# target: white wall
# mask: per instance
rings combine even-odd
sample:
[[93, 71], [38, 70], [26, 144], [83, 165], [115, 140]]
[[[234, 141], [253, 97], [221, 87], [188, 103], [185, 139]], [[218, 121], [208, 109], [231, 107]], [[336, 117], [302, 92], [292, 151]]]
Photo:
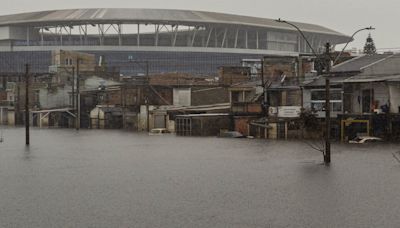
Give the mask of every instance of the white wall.
[[4, 107], [0, 107], [0, 125], [7, 125], [8, 121], [8, 109]]
[[63, 87], [65, 88], [59, 87], [57, 87], [55, 91], [51, 92], [47, 89], [40, 89], [39, 92], [39, 100], [41, 108], [41, 109], [45, 109], [60, 108], [67, 107], [70, 105], [70, 101], [69, 92], [71, 91], [71, 87], [67, 86]]
[[396, 84], [398, 85], [390, 85], [388, 86], [389, 88], [390, 100], [390, 104], [391, 110], [390, 108], [391, 113], [399, 113], [400, 101], [400, 83]]
[[178, 106], [190, 106], [191, 104], [191, 89], [189, 88], [174, 88], [173, 91], [173, 105]]
[[380, 82], [376, 83], [362, 83], [355, 85], [356, 88], [353, 93], [352, 108], [352, 112], [355, 113], [362, 113], [362, 91], [364, 90], [368, 90], [373, 89], [374, 101], [378, 101], [378, 108], [381, 106], [386, 104], [389, 105], [389, 95], [387, 85], [383, 82]]
[[[27, 40], [28, 36], [28, 30], [26, 27], [10, 26], [4, 26], [0, 27], [0, 40]], [[29, 38], [30, 40], [37, 39], [39, 36], [39, 30], [37, 29], [32, 29], [32, 27], [29, 31]]]
[[1, 27], [0, 28], [0, 40], [6, 40], [10, 39], [10, 28], [8, 27], [3, 27], [5, 26]]
[[[304, 89], [303, 92], [303, 108], [308, 109], [306, 110], [311, 110], [312, 106], [311, 105], [311, 91], [316, 90], [314, 89]], [[341, 115], [342, 111], [338, 112], [337, 111], [333, 111], [331, 107], [331, 118], [336, 118], [340, 113]], [[321, 118], [325, 118], [325, 112], [323, 111], [319, 111], [315, 114], [317, 114], [317, 117]], [[342, 109], [344, 108], [342, 102]], [[333, 89], [334, 88], [331, 88], [331, 92]], [[318, 90], [322, 90], [320, 89], [315, 89]], [[335, 90], [337, 90], [336, 88]]]

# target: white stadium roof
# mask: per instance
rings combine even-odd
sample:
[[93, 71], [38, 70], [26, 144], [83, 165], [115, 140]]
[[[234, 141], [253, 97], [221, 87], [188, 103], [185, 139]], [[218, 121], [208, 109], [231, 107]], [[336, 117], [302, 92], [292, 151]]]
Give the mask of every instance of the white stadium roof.
[[[57, 25], [101, 23], [142, 23], [150, 23], [181, 24], [205, 26], [209, 24], [216, 24], [228, 26], [233, 26], [254, 27], [293, 31], [295, 29], [285, 23], [279, 23], [272, 19], [236, 15], [211, 12], [180, 10], [152, 9], [120, 9], [112, 8], [110, 9], [78, 9], [56, 10], [37, 12], [24, 13], [11, 15], [0, 16], [0, 26], [6, 26], [11, 25], [15, 26], [28, 25], [42, 26], [51, 25]], [[294, 22], [292, 22], [305, 32], [323, 34], [343, 37], [347, 37], [346, 35], [318, 25]]]

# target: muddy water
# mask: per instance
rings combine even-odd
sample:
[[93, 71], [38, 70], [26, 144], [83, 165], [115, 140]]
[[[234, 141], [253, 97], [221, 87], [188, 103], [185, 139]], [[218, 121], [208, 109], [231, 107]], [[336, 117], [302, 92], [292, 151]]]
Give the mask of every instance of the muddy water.
[[334, 144], [333, 149], [332, 164], [329, 168], [321, 165], [322, 155], [301, 142], [269, 141], [249, 139], [189, 138], [170, 136], [156, 136], [118, 131], [93, 131], [83, 130], [78, 133], [73, 130], [32, 130], [31, 146], [27, 149], [24, 144], [24, 129], [4, 129], [4, 142], [0, 144], [0, 227], [142, 227], [297, 227], [398, 227], [400, 223], [400, 164], [392, 157], [392, 152], [400, 151], [400, 146], [391, 144], [361, 146]]

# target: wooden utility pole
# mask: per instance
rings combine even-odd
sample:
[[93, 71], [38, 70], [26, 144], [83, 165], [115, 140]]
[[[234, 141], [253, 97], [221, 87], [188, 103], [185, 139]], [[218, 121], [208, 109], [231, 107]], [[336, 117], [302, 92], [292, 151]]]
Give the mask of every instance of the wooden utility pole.
[[75, 109], [75, 87], [74, 89], [75, 85], [75, 67], [72, 67], [72, 74], [71, 72], [72, 78], [72, 82], [71, 97], [72, 97], [71, 104], [72, 108]]
[[27, 146], [30, 145], [30, 122], [29, 103], [29, 88], [30, 84], [29, 69], [29, 64], [26, 64], [25, 67], [26, 67], [25, 74], [25, 119], [26, 137], [26, 144]]
[[79, 74], [80, 60], [81, 59], [77, 58], [76, 73], [76, 108], [76, 130], [79, 130], [80, 128], [80, 78]]
[[146, 64], [146, 70], [147, 86], [147, 93], [145, 102], [146, 104], [146, 108], [147, 122], [146, 120], [147, 126], [147, 132], [150, 132], [150, 121], [149, 104], [149, 96], [148, 98], [150, 91], [150, 86], [149, 69], [149, 62], [147, 59]]
[[261, 71], [260, 69], [261, 77], [261, 82], [263, 89], [263, 96], [264, 98], [262, 104], [262, 109], [264, 113], [264, 116], [267, 116], [268, 114], [268, 110], [266, 110], [266, 87], [264, 79], [264, 57], [262, 57], [261, 62]]
[[18, 125], [20, 124], [20, 120], [21, 104], [21, 76], [19, 73], [18, 77], [18, 81], [16, 85], [17, 87], [17, 96], [16, 101], [15, 116], [14, 125]]
[[[149, 123], [150, 119], [149, 106], [149, 102], [148, 97], [145, 98], [146, 110], [146, 124], [147, 132], [150, 132], [150, 121]], [[149, 93], [149, 91], [146, 92]]]
[[331, 60], [330, 57], [330, 43], [326, 43], [326, 75], [325, 92], [326, 96], [325, 105], [325, 125], [326, 129], [325, 130], [325, 146], [324, 157], [324, 161], [326, 165], [329, 165], [331, 161], [331, 154], [330, 133], [331, 128], [330, 121], [330, 79], [329, 81], [330, 75]]

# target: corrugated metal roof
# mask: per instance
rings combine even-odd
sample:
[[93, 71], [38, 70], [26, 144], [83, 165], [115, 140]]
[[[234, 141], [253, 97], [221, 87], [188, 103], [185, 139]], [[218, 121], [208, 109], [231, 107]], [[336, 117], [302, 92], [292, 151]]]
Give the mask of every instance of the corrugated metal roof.
[[169, 105], [165, 106], [161, 106], [153, 111], [209, 111], [226, 109], [230, 109], [230, 103], [220, 103], [218, 104], [207, 105], [191, 106], [185, 106], [187, 107], [181, 106], [175, 106]]
[[390, 57], [394, 55], [392, 54], [376, 54], [374, 55], [366, 55], [354, 58], [350, 60], [337, 65], [333, 67], [331, 72], [337, 73], [344, 72], [359, 72], [364, 68], [373, 65]]
[[182, 117], [180, 118], [191, 117], [217, 117], [230, 116], [230, 114], [226, 113], [206, 113], [202, 114], [194, 114], [180, 115], [176, 115], [176, 117]]
[[[315, 77], [312, 81], [308, 81], [303, 84], [303, 87], [324, 87], [326, 84], [326, 79], [324, 76], [320, 76], [316, 78]], [[337, 76], [335, 77], [330, 77], [330, 85], [333, 86], [342, 84], [342, 82], [346, 79], [350, 77], [344, 76]]]
[[400, 75], [357, 75], [344, 80], [342, 81], [345, 83], [358, 83], [375, 82], [379, 82], [390, 81], [394, 82], [400, 80]]
[[[30, 24], [45, 25], [53, 23], [83, 23], [111, 21], [120, 22], [159, 22], [172, 23], [183, 22], [201, 25], [209, 23], [214, 24], [224, 24], [248, 26], [262, 27], [289, 30], [295, 30], [290, 26], [283, 23], [279, 23], [272, 19], [236, 15], [211, 12], [180, 10], [152, 9], [119, 9], [111, 8], [105, 9], [100, 8], [98, 9], [77, 9], [57, 10], [16, 14], [12, 15], [0, 16], [0, 25]], [[318, 33], [338, 36], [344, 38], [349, 38], [338, 32], [318, 25], [303, 23], [292, 22], [305, 32]]]

